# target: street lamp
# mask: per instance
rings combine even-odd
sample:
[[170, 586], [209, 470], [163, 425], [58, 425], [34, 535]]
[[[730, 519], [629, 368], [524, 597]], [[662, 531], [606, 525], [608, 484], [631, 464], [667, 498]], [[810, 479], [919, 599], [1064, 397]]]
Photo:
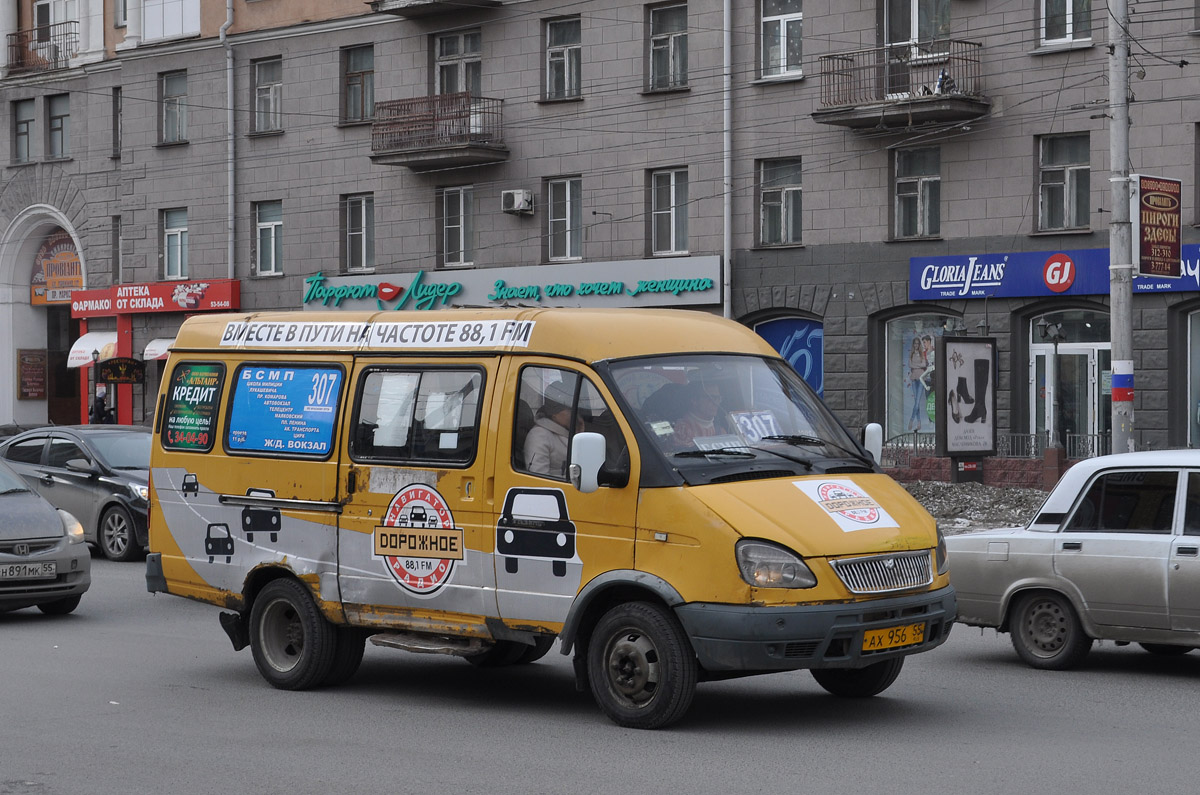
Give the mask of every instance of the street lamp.
[[98, 364], [100, 357], [100, 350], [94, 349], [91, 354], [93, 365], [93, 401], [92, 410], [90, 413], [92, 425], [101, 423], [101, 418], [96, 411], [96, 404], [98, 400], [99, 375], [98, 368]]
[[1050, 446], [1057, 448], [1062, 447], [1056, 428], [1059, 417], [1059, 399], [1057, 363], [1059, 342], [1065, 338], [1065, 334], [1062, 329], [1062, 322], [1050, 323], [1047, 316], [1041, 316], [1035, 325], [1042, 339], [1053, 343], [1053, 354], [1050, 370], [1053, 377], [1047, 379], [1052, 395], [1051, 415], [1048, 424], [1050, 439]]

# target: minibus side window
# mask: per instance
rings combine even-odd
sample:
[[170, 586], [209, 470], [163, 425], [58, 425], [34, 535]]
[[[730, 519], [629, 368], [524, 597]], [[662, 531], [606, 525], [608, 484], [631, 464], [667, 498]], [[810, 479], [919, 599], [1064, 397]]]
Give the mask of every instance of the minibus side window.
[[411, 463], [468, 464], [475, 458], [483, 380], [481, 370], [419, 369], [368, 371], [361, 382], [351, 444], [351, 459]]
[[606, 461], [601, 473], [601, 485], [622, 486], [628, 481], [628, 460], [623, 436], [612, 412], [594, 385], [574, 372], [552, 368], [528, 366], [522, 369], [515, 416], [511, 459], [514, 470], [557, 480], [567, 480], [570, 442], [575, 433], [586, 431], [603, 434], [607, 441]]
[[161, 445], [166, 449], [203, 453], [210, 451], [215, 443], [218, 411], [225, 374], [225, 364], [212, 362], [179, 362], [171, 373], [163, 406]]

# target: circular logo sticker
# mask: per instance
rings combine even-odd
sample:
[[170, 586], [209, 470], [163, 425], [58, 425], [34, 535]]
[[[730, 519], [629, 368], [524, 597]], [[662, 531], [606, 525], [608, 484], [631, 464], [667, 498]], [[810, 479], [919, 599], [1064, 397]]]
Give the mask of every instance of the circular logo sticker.
[[[457, 559], [432, 555], [439, 547], [429, 541], [430, 535], [423, 531], [454, 530], [455, 526], [451, 512], [441, 495], [431, 487], [415, 484], [403, 488], [394, 496], [382, 520], [383, 528], [397, 528], [402, 532], [385, 534], [406, 544], [408, 549], [428, 551], [427, 555], [406, 557], [383, 555], [387, 568], [401, 586], [412, 593], [423, 596], [434, 594], [449, 580]], [[408, 528], [411, 532], [403, 533]]]
[[1061, 253], [1056, 253], [1046, 261], [1043, 274], [1044, 282], [1047, 288], [1055, 293], [1061, 293], [1069, 289], [1074, 283], [1076, 272], [1075, 263], [1068, 255]]
[[818, 493], [821, 501], [822, 507], [831, 513], [837, 513], [849, 520], [867, 524], [874, 523], [879, 520], [879, 510], [874, 501], [867, 495], [843, 484], [835, 483], [823, 483], [818, 488]]

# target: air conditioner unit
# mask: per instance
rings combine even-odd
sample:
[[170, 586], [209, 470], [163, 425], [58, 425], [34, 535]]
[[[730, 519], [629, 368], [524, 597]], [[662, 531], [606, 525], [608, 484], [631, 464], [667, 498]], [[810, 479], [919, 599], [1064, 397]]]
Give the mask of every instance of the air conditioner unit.
[[502, 211], [509, 214], [530, 215], [534, 213], [534, 200], [532, 190], [503, 190], [502, 195]]

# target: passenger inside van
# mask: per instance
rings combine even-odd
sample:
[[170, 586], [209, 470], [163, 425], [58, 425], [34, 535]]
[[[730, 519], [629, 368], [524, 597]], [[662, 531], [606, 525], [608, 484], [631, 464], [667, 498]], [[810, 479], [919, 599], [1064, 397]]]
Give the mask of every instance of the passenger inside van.
[[[526, 467], [530, 472], [558, 478], [565, 477], [572, 410], [573, 394], [563, 381], [555, 381], [546, 388], [543, 403], [537, 414], [536, 421], [526, 437], [524, 445]], [[576, 433], [583, 430], [582, 418], [576, 422]]]

